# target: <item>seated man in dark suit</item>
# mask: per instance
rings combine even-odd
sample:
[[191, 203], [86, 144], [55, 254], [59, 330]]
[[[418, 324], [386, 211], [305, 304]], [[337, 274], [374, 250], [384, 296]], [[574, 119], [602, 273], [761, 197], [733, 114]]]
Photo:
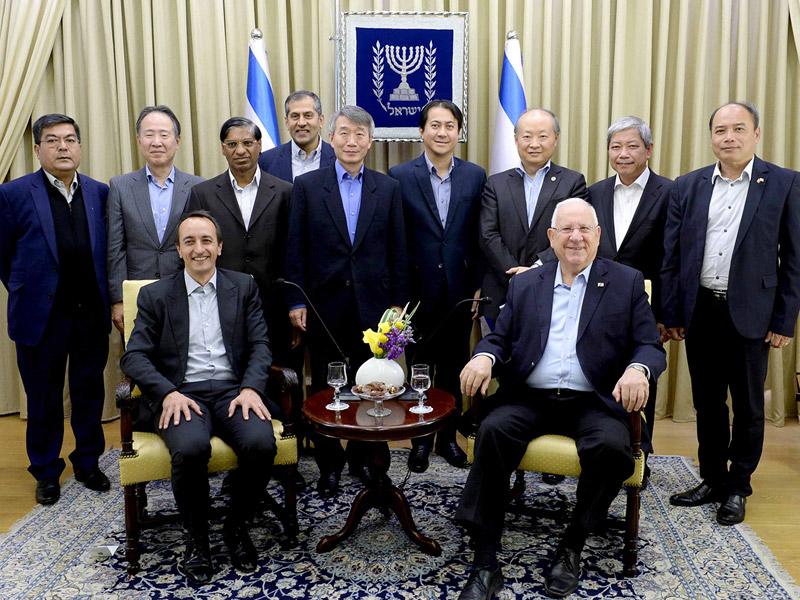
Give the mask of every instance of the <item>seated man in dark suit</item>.
[[183, 570], [193, 584], [205, 584], [213, 577], [208, 534], [209, 489], [207, 467], [211, 455], [210, 436], [219, 435], [235, 450], [240, 464], [232, 483], [230, 509], [222, 530], [235, 569], [250, 573], [257, 567], [257, 555], [244, 523], [254, 509], [254, 502], [266, 486], [277, 449], [270, 419], [278, 410], [265, 396], [271, 356], [257, 285], [251, 276], [215, 267], [223, 246], [219, 226], [208, 212], [198, 211], [188, 214], [179, 225], [177, 247], [186, 269], [141, 289], [138, 300], [138, 315], [120, 367], [145, 391], [155, 413], [154, 423], [171, 452], [173, 492], [187, 533]]
[[544, 584], [550, 597], [564, 597], [577, 588], [580, 571], [580, 557], [587, 535], [601, 527], [611, 503], [634, 468], [628, 412], [642, 408], [647, 403], [649, 388], [666, 366], [665, 355], [640, 272], [596, 256], [601, 233], [594, 210], [586, 201], [574, 198], [558, 203], [547, 235], [558, 259], [514, 277], [494, 332], [482, 340], [460, 375], [464, 394], [486, 393], [494, 365], [504, 367], [504, 376], [492, 410], [481, 425], [476, 438], [475, 457], [455, 517], [467, 527], [475, 543], [474, 566], [460, 600], [487, 599], [503, 587], [503, 577], [496, 556], [502, 532], [505, 508], [505, 493], [511, 473], [517, 467], [531, 439], [548, 432], [575, 437], [582, 468], [576, 493], [577, 502]]

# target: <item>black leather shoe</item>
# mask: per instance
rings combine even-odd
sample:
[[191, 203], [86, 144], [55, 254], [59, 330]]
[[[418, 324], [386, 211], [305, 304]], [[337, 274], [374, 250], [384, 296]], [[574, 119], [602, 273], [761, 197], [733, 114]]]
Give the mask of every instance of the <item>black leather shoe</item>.
[[566, 476], [548, 473], [542, 473], [542, 481], [547, 484], [551, 485], [555, 485], [564, 481], [565, 477]]
[[248, 573], [254, 572], [257, 568], [257, 553], [248, 533], [244, 526], [240, 523], [227, 519], [223, 526], [223, 539], [227, 547], [230, 554], [232, 564], [237, 571]]
[[194, 536], [187, 533], [186, 538], [186, 549], [182, 566], [184, 573], [191, 583], [195, 585], [203, 585], [209, 583], [213, 577], [213, 569], [208, 539], [208, 536]]
[[549, 572], [545, 580], [545, 590], [548, 596], [556, 598], [562, 598], [567, 596], [577, 589], [581, 573], [580, 562], [580, 553], [564, 546], [559, 546]]
[[716, 518], [718, 523], [725, 526], [731, 526], [742, 522], [745, 517], [745, 510], [746, 498], [737, 494], [730, 494], [723, 504], [719, 507]]
[[339, 490], [339, 474], [333, 471], [328, 472], [321, 472], [317, 485], [317, 490], [322, 498], [330, 498], [338, 494]]
[[452, 466], [459, 468], [466, 468], [468, 465], [467, 456], [455, 441], [454, 441], [443, 444], [437, 444], [435, 450], [436, 454], [442, 457]]
[[76, 480], [84, 484], [85, 487], [91, 490], [98, 491], [108, 491], [110, 488], [110, 482], [106, 475], [97, 467], [93, 467], [86, 469], [75, 469], [75, 476]]
[[504, 581], [502, 571], [499, 565], [493, 569], [472, 569], [465, 586], [457, 600], [489, 600], [497, 593], [503, 589]]
[[58, 477], [47, 477], [37, 481], [37, 483], [35, 495], [37, 502], [43, 505], [51, 505], [57, 502], [60, 497], [60, 486]]
[[417, 473], [423, 473], [429, 468], [429, 456], [432, 449], [426, 444], [416, 444], [412, 442], [412, 447], [409, 454], [408, 461], [408, 467], [410, 471]]
[[697, 486], [683, 492], [671, 495], [669, 499], [670, 504], [675, 506], [692, 507], [714, 502], [719, 502], [724, 501], [726, 497], [723, 491], [712, 487], [703, 482]]

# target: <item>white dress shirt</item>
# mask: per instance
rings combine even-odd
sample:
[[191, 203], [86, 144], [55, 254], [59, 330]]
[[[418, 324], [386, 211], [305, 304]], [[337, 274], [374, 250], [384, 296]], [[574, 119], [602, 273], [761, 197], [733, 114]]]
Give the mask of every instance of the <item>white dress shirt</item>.
[[45, 175], [50, 183], [66, 200], [68, 204], [71, 204], [72, 199], [79, 185], [77, 171], [73, 174], [73, 179], [68, 190], [64, 183], [48, 172], [44, 170]]
[[309, 153], [307, 153], [295, 143], [292, 138], [291, 143], [292, 173], [293, 179], [307, 172], [319, 169], [321, 159], [322, 141], [318, 135], [318, 143], [316, 148]]
[[253, 179], [248, 185], [243, 188], [239, 186], [234, 176], [229, 169], [229, 175], [232, 187], [234, 191], [236, 199], [240, 209], [245, 229], [249, 229], [249, 225], [260, 182], [260, 168], [256, 168], [255, 174]]
[[646, 167], [642, 174], [628, 187], [620, 179], [617, 174], [615, 180], [613, 203], [614, 221], [614, 230], [617, 250], [618, 250], [627, 233], [650, 176], [650, 172], [649, 167]]
[[717, 162], [711, 180], [713, 187], [707, 219], [705, 248], [700, 276], [700, 286], [719, 291], [727, 291], [732, 254], [737, 236], [749, 188], [754, 159], [753, 157], [736, 181], [725, 178], [721, 173]]

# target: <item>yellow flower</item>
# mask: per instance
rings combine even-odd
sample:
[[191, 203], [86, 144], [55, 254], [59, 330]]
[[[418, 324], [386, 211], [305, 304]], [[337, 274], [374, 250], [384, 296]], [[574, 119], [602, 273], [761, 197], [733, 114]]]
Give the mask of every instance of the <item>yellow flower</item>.
[[399, 321], [395, 323], [395, 327], [397, 330], [401, 330], [403, 329], [405, 325], [402, 321]]
[[379, 347], [378, 347], [372, 351], [376, 355], [380, 355], [384, 353], [385, 352], [383, 348]]
[[378, 326], [380, 332], [383, 333], [387, 333], [391, 327], [391, 324], [388, 322], [380, 322]]
[[377, 354], [379, 350], [382, 351], [378, 346], [380, 342], [379, 338], [382, 335], [370, 329], [363, 332], [362, 342], [369, 344], [371, 350], [373, 354]]
[[388, 337], [386, 335], [382, 334], [378, 334], [378, 339], [379, 343], [384, 343], [388, 341]]

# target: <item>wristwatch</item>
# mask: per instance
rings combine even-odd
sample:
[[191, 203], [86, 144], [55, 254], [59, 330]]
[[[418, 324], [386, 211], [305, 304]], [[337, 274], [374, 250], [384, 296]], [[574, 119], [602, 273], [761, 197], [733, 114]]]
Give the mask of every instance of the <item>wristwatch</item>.
[[647, 377], [647, 369], [641, 365], [637, 364], [633, 364], [628, 366], [628, 368], [631, 368], [636, 370], [642, 373]]

